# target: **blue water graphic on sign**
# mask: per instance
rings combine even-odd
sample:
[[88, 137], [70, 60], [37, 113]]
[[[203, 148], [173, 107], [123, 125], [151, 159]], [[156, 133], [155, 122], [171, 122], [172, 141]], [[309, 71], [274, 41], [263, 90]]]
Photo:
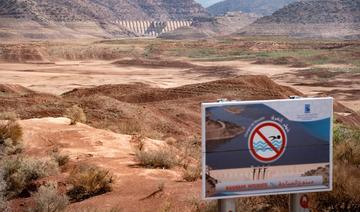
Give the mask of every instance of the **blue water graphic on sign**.
[[[281, 114], [264, 104], [244, 105], [231, 106], [231, 108], [235, 108], [242, 112], [234, 113], [229, 111], [227, 106], [223, 106], [207, 108], [206, 113], [208, 118], [215, 121], [219, 121], [228, 122], [242, 127], [246, 130], [232, 138], [219, 141], [206, 141], [206, 164], [213, 169], [224, 169], [243, 168], [253, 166], [260, 166], [265, 164], [258, 161], [251, 156], [248, 145], [248, 136], [246, 132], [253, 122], [258, 119], [271, 120], [271, 116], [281, 117], [288, 126], [291, 132], [287, 132], [287, 139], [286, 150], [279, 159], [271, 163], [271, 165], [283, 165], [304, 164], [329, 162], [330, 123], [331, 124], [330, 118], [314, 121], [301, 122], [289, 120]], [[254, 143], [254, 149], [257, 151], [274, 151], [263, 140], [257, 140]], [[277, 149], [281, 149], [282, 139], [276, 139], [271, 142]]]
[[[274, 150], [268, 146], [269, 145], [264, 142], [265, 141], [260, 140], [256, 142], [254, 142], [254, 149], [258, 152], [260, 151], [265, 152], [269, 151], [274, 152]], [[279, 150], [280, 149], [282, 145], [282, 141], [280, 140], [275, 140], [271, 142], [275, 148]]]

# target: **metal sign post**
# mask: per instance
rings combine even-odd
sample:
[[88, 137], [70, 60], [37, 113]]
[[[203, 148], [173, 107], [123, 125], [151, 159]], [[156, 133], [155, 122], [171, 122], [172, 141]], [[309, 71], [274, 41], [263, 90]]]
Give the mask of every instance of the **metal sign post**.
[[223, 200], [218, 200], [218, 211], [221, 212], [236, 212], [236, 199], [221, 199]]
[[289, 212], [310, 212], [309, 205], [309, 197], [305, 194], [290, 194], [289, 197]]

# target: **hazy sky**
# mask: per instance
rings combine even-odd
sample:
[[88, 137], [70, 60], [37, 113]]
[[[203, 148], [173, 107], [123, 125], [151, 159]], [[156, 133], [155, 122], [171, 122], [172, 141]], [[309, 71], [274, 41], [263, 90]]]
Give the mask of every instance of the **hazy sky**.
[[221, 0], [194, 0], [201, 4], [205, 7], [207, 7], [217, 2], [223, 1]]

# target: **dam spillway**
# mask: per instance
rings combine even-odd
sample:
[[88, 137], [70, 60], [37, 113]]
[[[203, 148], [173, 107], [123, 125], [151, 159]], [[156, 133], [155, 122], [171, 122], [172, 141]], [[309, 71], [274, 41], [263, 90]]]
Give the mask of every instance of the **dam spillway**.
[[140, 36], [147, 37], [156, 37], [161, 34], [163, 33], [170, 32], [182, 27], [187, 27], [192, 25], [192, 21], [185, 20], [167, 21], [129, 21], [119, 20], [114, 23], [127, 29], [128, 30], [133, 32]]

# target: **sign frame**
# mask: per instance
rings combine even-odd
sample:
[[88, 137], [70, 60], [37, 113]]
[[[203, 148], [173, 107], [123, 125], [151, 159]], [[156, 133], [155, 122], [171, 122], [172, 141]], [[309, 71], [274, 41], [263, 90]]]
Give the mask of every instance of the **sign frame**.
[[[203, 200], [218, 200], [231, 199], [245, 197], [251, 197], [271, 195], [292, 194], [300, 194], [312, 192], [327, 192], [333, 190], [333, 138], [334, 104], [334, 99], [331, 97], [318, 97], [314, 98], [305, 98], [285, 99], [263, 100], [239, 101], [224, 101], [209, 103], [201, 103], [201, 130], [202, 136], [201, 140], [202, 142], [201, 146], [202, 162], [202, 190], [201, 195]], [[305, 100], [331, 100], [332, 104], [331, 111], [330, 120], [329, 151], [329, 184], [328, 188], [305, 188], [301, 190], [297, 190], [289, 191], [289, 189], [282, 191], [279, 189], [269, 189], [265, 191], [249, 191], [244, 194], [224, 196], [210, 197], [206, 197], [206, 144], [206, 109], [211, 107], [228, 106], [233, 106], [254, 104], [271, 103], [282, 103], [291, 101], [300, 102]], [[285, 142], [288, 143], [288, 140]]]

